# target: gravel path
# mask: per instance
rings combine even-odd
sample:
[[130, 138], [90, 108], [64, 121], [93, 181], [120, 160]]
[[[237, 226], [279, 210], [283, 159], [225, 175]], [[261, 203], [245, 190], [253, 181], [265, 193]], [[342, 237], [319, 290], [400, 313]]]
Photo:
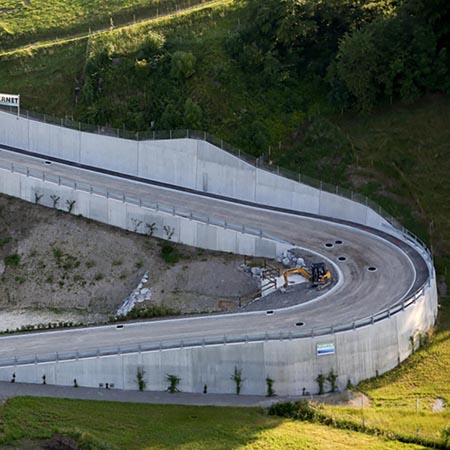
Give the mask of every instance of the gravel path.
[[261, 406], [266, 407], [275, 402], [295, 400], [299, 397], [279, 397], [277, 396], [270, 398], [264, 396], [248, 395], [184, 393], [182, 392], [171, 394], [167, 392], [150, 392], [128, 391], [116, 389], [94, 388], [89, 388], [81, 387], [77, 388], [51, 385], [41, 385], [22, 383], [16, 383], [0, 382], [0, 400], [21, 396], [44, 397], [110, 401], [157, 404], [200, 405], [229, 406], [252, 407]]

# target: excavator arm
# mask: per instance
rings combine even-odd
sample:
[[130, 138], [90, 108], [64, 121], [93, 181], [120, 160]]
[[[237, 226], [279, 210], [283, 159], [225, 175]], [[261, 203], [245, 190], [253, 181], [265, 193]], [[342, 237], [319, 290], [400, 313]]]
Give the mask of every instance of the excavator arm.
[[288, 279], [289, 275], [298, 274], [303, 276], [307, 279], [309, 280], [313, 279], [311, 274], [307, 269], [303, 268], [294, 268], [283, 271], [284, 283], [284, 287], [288, 287]]

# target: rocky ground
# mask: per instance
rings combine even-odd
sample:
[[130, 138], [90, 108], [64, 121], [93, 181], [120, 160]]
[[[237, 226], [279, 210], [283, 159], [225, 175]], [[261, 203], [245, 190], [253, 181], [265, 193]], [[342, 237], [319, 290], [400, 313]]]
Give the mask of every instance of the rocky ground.
[[61, 212], [0, 195], [0, 330], [14, 329], [23, 325], [63, 321], [91, 323], [105, 320], [115, 314], [123, 302], [141, 281], [144, 274], [148, 272], [148, 280], [145, 284], [148, 299], [138, 307], [156, 304], [164, 305], [182, 313], [214, 311], [229, 311], [237, 308], [241, 299], [251, 298], [258, 288], [258, 281], [240, 268], [244, 257], [216, 252], [210, 252], [164, 241], [148, 236], [138, 235]]

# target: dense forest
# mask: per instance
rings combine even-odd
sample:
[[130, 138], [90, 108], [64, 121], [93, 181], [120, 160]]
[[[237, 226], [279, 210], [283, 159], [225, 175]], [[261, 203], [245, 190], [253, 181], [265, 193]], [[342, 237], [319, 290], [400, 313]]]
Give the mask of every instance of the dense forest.
[[[223, 52], [222, 57], [229, 58], [229, 63], [218, 68], [210, 76], [220, 84], [228, 76], [224, 67], [233, 66], [233, 70], [241, 70], [251, 81], [253, 90], [259, 94], [271, 89], [289, 92], [286, 112], [307, 111], [310, 106], [301, 95], [297, 95], [299, 83], [315, 84], [326, 99], [327, 108], [338, 111], [351, 110], [368, 112], [381, 103], [397, 101], [412, 102], [427, 92], [450, 92], [450, 56], [448, 52], [450, 41], [450, 2], [442, 0], [249, 0], [239, 3], [235, 13], [238, 18], [222, 40]], [[202, 63], [203, 55], [191, 49], [182, 50], [167, 39], [163, 32], [146, 30], [142, 36], [126, 31], [118, 32], [114, 38], [92, 40], [84, 73], [78, 115], [84, 121], [137, 130], [184, 128], [210, 129], [213, 120], [205, 100], [190, 80]], [[247, 128], [239, 143], [245, 148], [263, 148], [271, 143], [260, 121], [245, 116]]]

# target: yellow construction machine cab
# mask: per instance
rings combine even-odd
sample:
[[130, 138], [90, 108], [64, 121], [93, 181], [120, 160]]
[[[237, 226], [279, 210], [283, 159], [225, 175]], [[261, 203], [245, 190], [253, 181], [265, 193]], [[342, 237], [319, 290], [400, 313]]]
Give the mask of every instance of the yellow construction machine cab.
[[331, 273], [327, 269], [324, 263], [320, 262], [321, 263], [313, 263], [309, 269], [303, 267], [299, 268], [294, 268], [283, 271], [284, 282], [284, 287], [288, 287], [288, 279], [289, 275], [295, 274], [299, 274], [303, 276], [311, 282], [311, 286], [315, 287], [319, 285], [326, 285], [330, 283], [332, 279]]

